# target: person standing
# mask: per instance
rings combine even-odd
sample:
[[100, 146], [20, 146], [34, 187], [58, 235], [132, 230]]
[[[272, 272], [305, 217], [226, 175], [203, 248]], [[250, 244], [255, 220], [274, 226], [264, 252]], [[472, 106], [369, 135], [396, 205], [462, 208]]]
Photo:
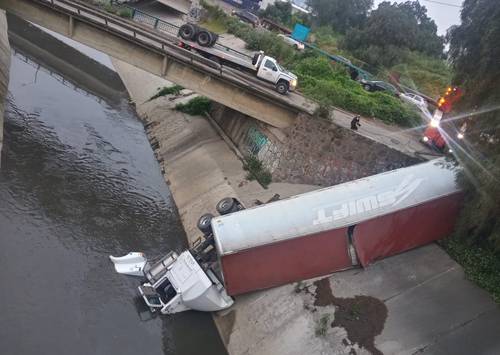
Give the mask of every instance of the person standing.
[[351, 129], [354, 130], [358, 130], [358, 126], [359, 127], [361, 126], [360, 121], [360, 117], [357, 115], [352, 119], [351, 124]]

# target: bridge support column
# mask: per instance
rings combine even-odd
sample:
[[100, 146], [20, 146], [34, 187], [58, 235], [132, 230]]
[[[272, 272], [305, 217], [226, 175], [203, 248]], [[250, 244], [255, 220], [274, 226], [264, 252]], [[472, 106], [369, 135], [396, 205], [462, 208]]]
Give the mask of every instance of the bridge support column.
[[167, 57], [168, 56], [164, 56], [162, 62], [161, 72], [161, 76], [164, 77], [167, 75], [168, 65], [169, 67], [169, 61]]
[[74, 20], [73, 16], [69, 16], [68, 29], [68, 35], [71, 39], [73, 37], [74, 27]]

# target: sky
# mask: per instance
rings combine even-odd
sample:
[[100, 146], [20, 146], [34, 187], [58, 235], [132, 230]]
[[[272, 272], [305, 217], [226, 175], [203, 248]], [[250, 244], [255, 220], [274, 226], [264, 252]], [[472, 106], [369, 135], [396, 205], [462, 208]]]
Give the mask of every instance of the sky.
[[[451, 26], [456, 24], [460, 24], [460, 8], [456, 6], [461, 6], [463, 0], [419, 0], [420, 4], [425, 6], [427, 9], [427, 15], [435, 21], [438, 27], [438, 35], [445, 35], [447, 29]], [[378, 4], [384, 1], [396, 2], [400, 3], [408, 0], [374, 0], [374, 7], [376, 8]], [[448, 6], [443, 4], [455, 5], [455, 6]]]

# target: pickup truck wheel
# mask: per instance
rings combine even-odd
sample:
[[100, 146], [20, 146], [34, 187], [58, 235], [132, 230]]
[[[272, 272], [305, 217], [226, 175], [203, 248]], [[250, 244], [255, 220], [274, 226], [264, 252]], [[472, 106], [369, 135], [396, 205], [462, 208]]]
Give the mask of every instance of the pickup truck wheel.
[[197, 36], [197, 43], [201, 46], [205, 47], [209, 47], [213, 40], [213, 38], [210, 32], [203, 30], [199, 32]]
[[195, 36], [197, 31], [195, 26], [192, 24], [183, 24], [179, 29], [179, 35], [182, 39], [187, 40], [193, 40], [193, 39]]
[[234, 199], [229, 197], [223, 199], [217, 203], [216, 208], [217, 212], [221, 215], [225, 215], [236, 211], [237, 207], [236, 203]]
[[276, 91], [279, 93], [283, 95], [287, 93], [288, 91], [288, 83], [284, 81], [279, 81], [276, 85]]
[[212, 214], [208, 213], [203, 215], [199, 218], [197, 225], [198, 229], [205, 235], [209, 235], [213, 233], [212, 232], [211, 221], [214, 216]]
[[371, 86], [367, 84], [366, 84], [362, 87], [367, 91], [371, 91]]

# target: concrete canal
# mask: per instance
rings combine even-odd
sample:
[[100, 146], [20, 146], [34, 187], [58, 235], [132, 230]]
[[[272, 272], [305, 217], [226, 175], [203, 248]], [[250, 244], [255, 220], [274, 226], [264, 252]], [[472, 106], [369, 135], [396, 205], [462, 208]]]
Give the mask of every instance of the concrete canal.
[[[73, 50], [54, 38], [30, 43], [18, 38], [11, 41], [12, 49], [9, 95], [6, 105], [4, 141], [0, 178], [0, 330], [1, 354], [225, 354], [224, 348], [209, 314], [188, 312], [169, 317], [151, 317], [135, 294], [138, 280], [116, 274], [108, 258], [109, 254], [120, 255], [135, 249], [155, 257], [171, 249], [181, 250], [185, 245], [185, 235], [169, 190], [162, 176], [143, 129], [116, 74], [100, 64]], [[26, 39], [44, 36], [37, 27], [9, 28]], [[68, 77], [70, 66], [64, 63], [86, 63]], [[86, 79], [100, 76], [100, 84]]]

